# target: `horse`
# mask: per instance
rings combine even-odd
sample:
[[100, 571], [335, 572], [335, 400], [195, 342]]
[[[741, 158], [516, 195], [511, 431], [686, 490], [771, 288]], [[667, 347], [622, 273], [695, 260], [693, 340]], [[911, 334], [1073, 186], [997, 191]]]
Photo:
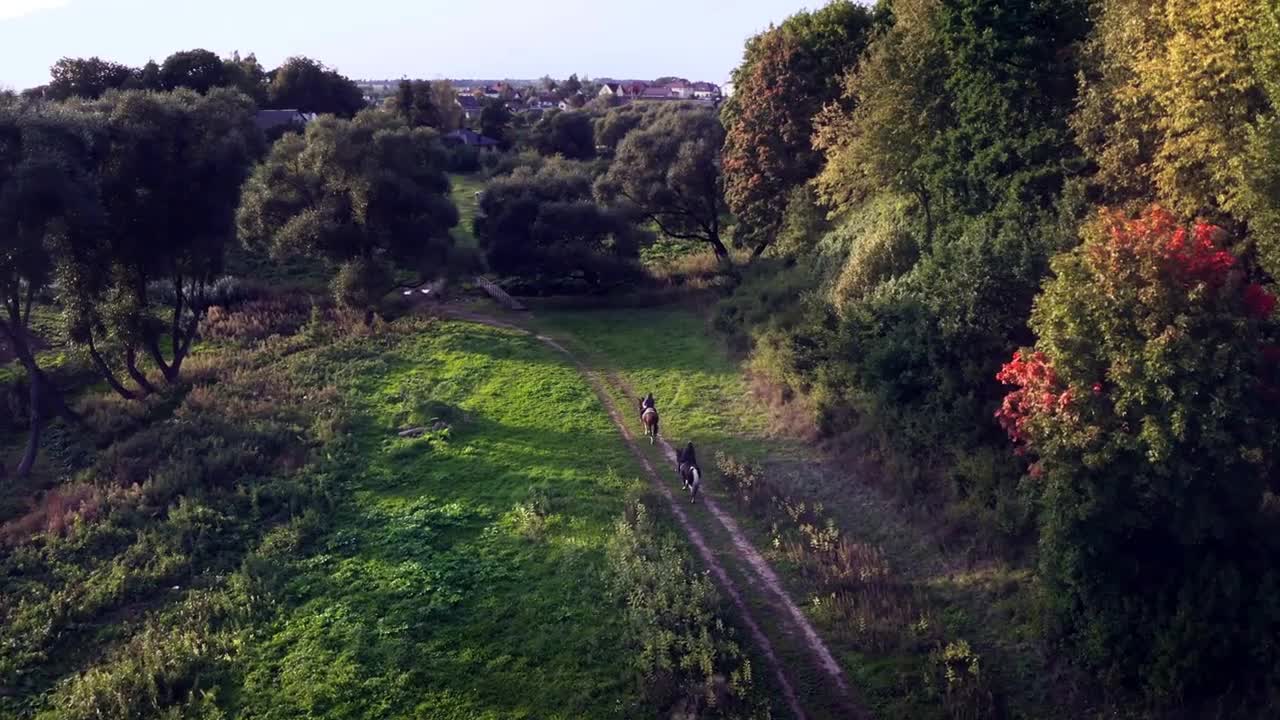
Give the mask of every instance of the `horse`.
[[682, 489], [690, 491], [691, 503], [696, 503], [696, 498], [700, 489], [702, 474], [697, 462], [693, 443], [689, 442], [683, 451], [677, 450], [678, 469], [682, 482]]
[[655, 406], [655, 401], [651, 392], [644, 398], [640, 402], [641, 419], [645, 429], [645, 435], [650, 438], [651, 445], [654, 444], [659, 434], [659, 416]]

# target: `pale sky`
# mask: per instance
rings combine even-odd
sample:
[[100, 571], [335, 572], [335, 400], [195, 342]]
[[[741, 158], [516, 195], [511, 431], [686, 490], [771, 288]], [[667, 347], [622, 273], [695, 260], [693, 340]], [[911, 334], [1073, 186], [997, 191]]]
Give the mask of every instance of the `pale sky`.
[[291, 55], [309, 55], [353, 78], [505, 78], [565, 77], [574, 72], [592, 77], [651, 78], [666, 74], [723, 83], [741, 58], [744, 39], [804, 7], [820, 6], [825, 0], [427, 0], [217, 0], [0, 0], [0, 88], [19, 89], [47, 83], [48, 69], [58, 58], [98, 56], [138, 67], [151, 58], [161, 61], [173, 51], [202, 47], [223, 55], [254, 52], [268, 69]]

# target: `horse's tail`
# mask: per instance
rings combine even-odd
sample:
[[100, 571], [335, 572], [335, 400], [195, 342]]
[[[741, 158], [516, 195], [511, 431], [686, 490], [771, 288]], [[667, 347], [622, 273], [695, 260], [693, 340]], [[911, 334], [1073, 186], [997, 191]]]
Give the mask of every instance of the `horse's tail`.
[[692, 480], [690, 489], [691, 499], [691, 503], [695, 502], [700, 488], [701, 478], [700, 470], [695, 464], [691, 469]]

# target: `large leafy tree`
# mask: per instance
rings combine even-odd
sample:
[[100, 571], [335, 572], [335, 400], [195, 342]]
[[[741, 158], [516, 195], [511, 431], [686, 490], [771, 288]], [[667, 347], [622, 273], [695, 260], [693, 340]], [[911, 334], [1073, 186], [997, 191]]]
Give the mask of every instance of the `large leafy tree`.
[[243, 241], [267, 247], [277, 255], [300, 253], [316, 255], [344, 265], [336, 292], [340, 301], [366, 311], [371, 321], [374, 303], [393, 288], [392, 273], [400, 269], [416, 271], [424, 280], [447, 271], [452, 257], [452, 240], [449, 230], [458, 223], [458, 212], [450, 200], [445, 155], [436, 130], [410, 127], [393, 114], [370, 109], [350, 121], [326, 117], [309, 124], [304, 135], [288, 135], [278, 142], [246, 184], [237, 221]]
[[826, 154], [826, 163], [815, 184], [823, 201], [833, 209], [846, 212], [855, 209], [877, 194], [889, 193], [913, 197], [926, 219], [926, 235], [932, 236], [934, 193], [930, 184], [928, 151], [931, 139], [939, 135], [947, 119], [945, 76], [947, 62], [938, 27], [939, 0], [894, 0], [892, 25], [872, 41], [856, 71], [846, 74], [843, 103], [829, 106], [817, 120], [816, 146]]
[[270, 73], [270, 84], [268, 90], [268, 102], [271, 108], [294, 109], [308, 113], [328, 113], [349, 119], [365, 107], [362, 91], [354, 82], [319, 62], [305, 57], [292, 57]]
[[841, 96], [841, 78], [857, 61], [865, 47], [873, 21], [870, 10], [847, 0], [838, 0], [817, 11], [799, 13], [749, 41], [744, 62], [734, 73], [735, 93], [726, 104], [722, 115], [727, 130], [723, 156], [727, 200], [740, 223], [737, 238], [751, 241], [758, 256], [770, 245], [783, 224], [787, 201], [793, 189], [814, 177], [822, 167], [822, 155], [812, 146], [813, 119], [823, 107]]
[[553, 110], [545, 114], [531, 130], [529, 141], [537, 151], [545, 155], [561, 155], [572, 160], [586, 160], [595, 157], [594, 131], [591, 116], [584, 111], [557, 111]]
[[710, 245], [718, 257], [727, 259], [728, 253], [721, 236], [722, 219], [726, 211], [720, 165], [720, 152], [724, 138], [724, 129], [717, 114], [710, 109], [681, 103], [674, 103], [651, 115], [648, 123], [630, 132], [621, 143], [607, 172], [597, 183], [596, 194], [607, 203], [622, 206], [637, 213], [670, 237], [704, 242]]
[[159, 78], [162, 89], [167, 90], [186, 88], [202, 93], [207, 93], [210, 89], [228, 84], [227, 70], [222, 59], [212, 51], [202, 49], [175, 52], [166, 58], [160, 66]]
[[1188, 692], [1248, 686], [1248, 678], [1272, 674], [1279, 659], [1275, 642], [1280, 605], [1276, 597], [1276, 523], [1263, 494], [1280, 490], [1280, 356], [1274, 297], [1268, 289], [1249, 282], [1245, 268], [1227, 249], [1226, 232], [1205, 223], [1187, 230], [1168, 212], [1157, 208], [1133, 221], [1117, 213], [1090, 227], [1083, 246], [1054, 260], [1055, 276], [1036, 303], [1031, 323], [1038, 337], [1034, 348], [1017, 354], [999, 376], [1014, 387], [997, 415], [1021, 451], [1029, 455], [1043, 509], [1041, 563], [1051, 617], [1086, 662], [1114, 681], [1140, 683], [1164, 703], [1179, 704]]
[[1086, 50], [1086, 82], [1073, 124], [1083, 147], [1097, 168], [1097, 191], [1111, 203], [1140, 203], [1156, 200], [1186, 218], [1203, 216], [1232, 227], [1251, 226], [1253, 237], [1263, 248], [1263, 258], [1273, 275], [1280, 270], [1280, 131], [1280, 90], [1275, 81], [1280, 60], [1276, 5], [1266, 0], [1107, 0], [1100, 4], [1097, 30]]
[[457, 101], [457, 93], [450, 81], [446, 80], [436, 80], [431, 82], [431, 90], [433, 101], [441, 119], [438, 129], [444, 132], [449, 132], [460, 128], [462, 124], [463, 112]]
[[503, 148], [509, 148], [511, 144], [509, 128], [513, 118], [512, 114], [507, 108], [507, 103], [500, 99], [489, 99], [483, 106], [479, 120], [481, 134], [500, 142]]
[[62, 58], [51, 67], [51, 79], [45, 91], [45, 97], [54, 100], [63, 100], [74, 97], [95, 99], [109, 90], [123, 88], [130, 84], [135, 78], [134, 70], [125, 65], [100, 59], [96, 56], [88, 58]]
[[426, 81], [405, 79], [400, 81], [396, 92], [390, 100], [388, 108], [401, 116], [410, 127], [430, 127], [440, 129], [443, 123], [440, 110], [436, 103], [435, 93], [430, 83]]
[[124, 347], [126, 369], [144, 392], [153, 388], [135, 363], [137, 349], [147, 353], [168, 382], [176, 382], [206, 308], [210, 285], [221, 275], [226, 247], [235, 239], [234, 217], [241, 185], [261, 147], [261, 135], [253, 123], [253, 101], [233, 90], [218, 87], [202, 96], [187, 88], [170, 93], [122, 92], [85, 106], [103, 116], [109, 127], [108, 140], [97, 156], [97, 173], [106, 226], [98, 251], [71, 258], [64, 284], [72, 340], [84, 344], [105, 378], [121, 395], [132, 396], [116, 378], [101, 350], [105, 339]]
[[588, 284], [598, 285], [625, 277], [633, 270], [638, 251], [638, 233], [629, 219], [616, 211], [600, 207], [592, 196], [592, 174], [579, 164], [556, 158], [538, 168], [522, 167], [490, 183], [485, 189], [475, 223], [475, 229], [491, 270], [504, 274], [527, 277], [547, 276], [562, 277], [578, 272]]
[[39, 366], [31, 341], [31, 311], [36, 296], [50, 285], [59, 259], [74, 255], [97, 235], [100, 220], [90, 160], [101, 132], [91, 117], [61, 109], [47, 110], [0, 107], [0, 248], [0, 340], [7, 344], [26, 372], [29, 395], [29, 441], [17, 469], [19, 476], [29, 473], [36, 459], [42, 425], [51, 408], [74, 418], [57, 389]]
[[608, 111], [594, 121], [595, 142], [598, 147], [607, 148], [609, 152], [613, 152], [629, 132], [642, 125], [649, 114], [658, 110], [662, 106], [654, 103], [630, 103]]

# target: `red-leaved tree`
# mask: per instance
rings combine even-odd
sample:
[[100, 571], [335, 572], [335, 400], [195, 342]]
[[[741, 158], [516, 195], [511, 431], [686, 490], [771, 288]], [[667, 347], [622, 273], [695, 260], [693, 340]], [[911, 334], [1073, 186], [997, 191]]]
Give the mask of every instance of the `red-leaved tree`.
[[1264, 494], [1277, 488], [1280, 411], [1277, 394], [1276, 299], [1269, 289], [1248, 280], [1247, 268], [1225, 248], [1224, 231], [1205, 223], [1186, 229], [1169, 213], [1156, 207], [1135, 220], [1109, 212], [1089, 231], [1081, 247], [1054, 260], [1055, 276], [1036, 303], [1030, 323], [1038, 338], [1034, 349], [1020, 351], [999, 373], [1000, 380], [1014, 387], [995, 416], [1023, 455], [1028, 456], [1041, 507], [1041, 560], [1049, 615], [1087, 663], [1122, 681], [1142, 681], [1157, 698], [1180, 699], [1200, 685], [1228, 683], [1243, 667], [1280, 661], [1273, 639], [1280, 628], [1280, 577], [1273, 570], [1277, 547], [1273, 518], [1264, 509]]

